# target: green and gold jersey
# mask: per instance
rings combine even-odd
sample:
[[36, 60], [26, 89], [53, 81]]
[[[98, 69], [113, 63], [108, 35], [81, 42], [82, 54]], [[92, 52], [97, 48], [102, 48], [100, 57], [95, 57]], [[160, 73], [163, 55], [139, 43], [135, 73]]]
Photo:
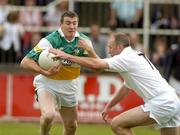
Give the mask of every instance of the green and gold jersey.
[[[76, 32], [74, 39], [71, 41], [66, 40], [63, 33], [62, 33], [61, 29], [51, 33], [44, 38], [42, 38], [38, 44], [26, 55], [27, 57], [31, 58], [37, 62], [40, 54], [42, 51], [43, 50], [52, 47], [58, 49], [59, 49], [69, 54], [79, 56], [79, 57], [88, 56], [87, 52], [85, 51], [81, 48], [77, 47], [78, 43], [78, 41], [81, 37], [82, 40], [82, 38], [91, 42], [87, 36], [82, 33], [78, 32]], [[60, 69], [58, 73], [48, 78], [50, 78], [56, 80], [71, 80], [77, 78], [80, 74], [80, 67], [78, 64], [68, 61], [64, 60], [63, 62], [63, 66]]]

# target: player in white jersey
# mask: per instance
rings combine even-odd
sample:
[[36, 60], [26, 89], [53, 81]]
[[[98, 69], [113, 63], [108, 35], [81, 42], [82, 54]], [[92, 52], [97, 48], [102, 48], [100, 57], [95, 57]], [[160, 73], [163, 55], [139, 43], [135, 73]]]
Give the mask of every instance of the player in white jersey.
[[[128, 36], [122, 33], [118, 33], [116, 34], [112, 34], [109, 39], [108, 45], [109, 53], [114, 57], [105, 59], [93, 58], [82, 58], [70, 55], [55, 49], [50, 50], [57, 56], [74, 62], [79, 64], [96, 70], [101, 69], [106, 69], [113, 70], [118, 73], [122, 76], [124, 80], [124, 84], [121, 88], [115, 95], [109, 103], [107, 104], [102, 113], [102, 116], [105, 121], [109, 121], [108, 114], [113, 106], [119, 102], [127, 95], [130, 90], [134, 90], [144, 101], [144, 104], [124, 112], [112, 119], [111, 124], [112, 129], [116, 135], [133, 135], [131, 128], [138, 126], [141, 126], [153, 124], [156, 128], [160, 128], [161, 135], [179, 135], [180, 115], [180, 101], [177, 96], [174, 89], [163, 79], [159, 72], [143, 53], [133, 50], [130, 46], [130, 42]], [[81, 42], [81, 46], [90, 46], [85, 42]]]

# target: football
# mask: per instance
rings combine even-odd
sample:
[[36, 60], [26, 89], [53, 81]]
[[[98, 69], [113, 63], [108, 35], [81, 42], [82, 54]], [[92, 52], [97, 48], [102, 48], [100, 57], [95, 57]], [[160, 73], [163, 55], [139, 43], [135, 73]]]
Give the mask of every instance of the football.
[[56, 56], [52, 53], [51, 53], [46, 49], [42, 51], [39, 56], [38, 62], [40, 67], [46, 70], [47, 70], [52, 67], [56, 65], [60, 64], [60, 60], [58, 59], [53, 59], [53, 56]]

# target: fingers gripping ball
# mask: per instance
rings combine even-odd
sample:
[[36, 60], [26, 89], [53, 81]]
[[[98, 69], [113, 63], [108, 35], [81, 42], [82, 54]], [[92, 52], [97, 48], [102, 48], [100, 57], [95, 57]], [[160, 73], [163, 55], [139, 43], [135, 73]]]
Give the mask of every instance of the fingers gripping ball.
[[46, 70], [47, 70], [52, 67], [56, 65], [60, 64], [60, 60], [59, 59], [55, 59], [52, 57], [56, 56], [52, 53], [51, 53], [46, 49], [47, 50], [43, 50], [39, 56], [38, 62], [40, 67]]

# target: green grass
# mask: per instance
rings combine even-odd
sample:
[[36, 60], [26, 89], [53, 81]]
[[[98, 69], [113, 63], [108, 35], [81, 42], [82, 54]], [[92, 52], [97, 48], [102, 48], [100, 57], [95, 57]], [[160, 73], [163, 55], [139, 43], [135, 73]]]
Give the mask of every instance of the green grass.
[[[5, 123], [1, 122], [0, 125], [0, 135], [40, 135], [39, 130], [39, 123], [28, 123], [24, 122], [19, 123], [11, 122], [12, 123], [7, 122]], [[77, 132], [77, 135], [114, 135], [109, 126], [110, 125], [104, 124], [79, 124]], [[150, 127], [140, 127], [133, 129], [136, 134], [139, 135], [160, 135], [159, 131], [155, 130]], [[50, 135], [62, 135], [62, 125], [57, 123], [55, 124], [54, 124], [50, 132]]]

